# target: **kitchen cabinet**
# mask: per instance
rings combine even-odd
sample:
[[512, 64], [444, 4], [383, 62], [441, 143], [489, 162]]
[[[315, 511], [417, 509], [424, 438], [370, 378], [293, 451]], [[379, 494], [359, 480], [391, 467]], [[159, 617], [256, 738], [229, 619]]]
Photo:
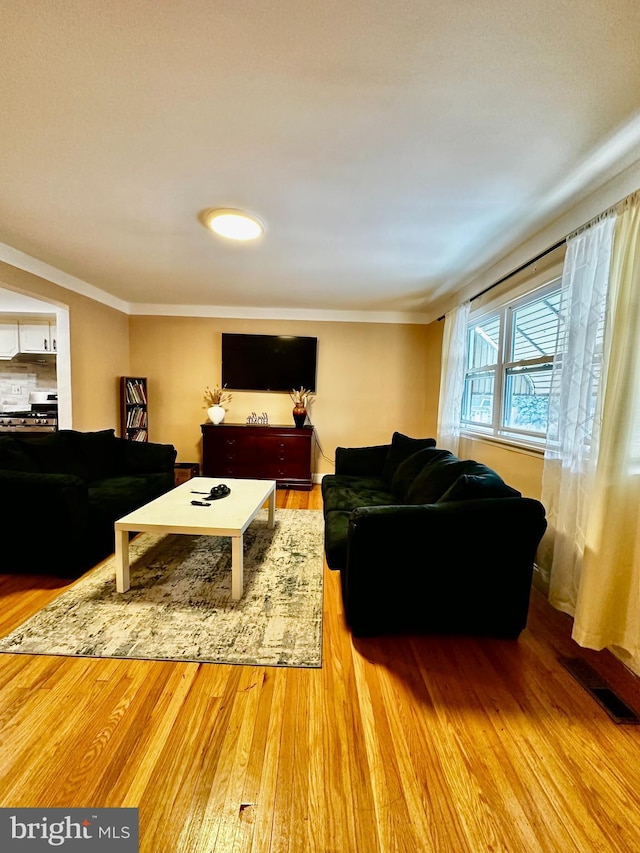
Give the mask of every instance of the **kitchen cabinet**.
[[0, 324], [0, 359], [9, 359], [16, 355], [19, 351], [18, 322], [7, 322]]
[[57, 332], [56, 325], [46, 320], [30, 320], [26, 322], [20, 321], [18, 325], [20, 351], [24, 353], [30, 352], [35, 353], [49, 353], [56, 352], [57, 348], [56, 336]]
[[203, 440], [203, 476], [276, 480], [278, 487], [284, 487], [310, 490], [313, 485], [311, 467], [313, 427], [265, 426], [205, 423], [201, 425]]

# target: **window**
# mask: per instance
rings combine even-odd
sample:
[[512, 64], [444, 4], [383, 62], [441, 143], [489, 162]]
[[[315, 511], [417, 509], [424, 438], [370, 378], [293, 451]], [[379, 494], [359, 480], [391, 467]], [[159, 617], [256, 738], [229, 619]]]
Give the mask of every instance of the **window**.
[[560, 280], [558, 279], [533, 292], [488, 313], [473, 315], [467, 330], [467, 358], [461, 417], [462, 427], [473, 432], [505, 438], [524, 444], [543, 444], [546, 437], [551, 376], [558, 337], [558, 325], [560, 298]]

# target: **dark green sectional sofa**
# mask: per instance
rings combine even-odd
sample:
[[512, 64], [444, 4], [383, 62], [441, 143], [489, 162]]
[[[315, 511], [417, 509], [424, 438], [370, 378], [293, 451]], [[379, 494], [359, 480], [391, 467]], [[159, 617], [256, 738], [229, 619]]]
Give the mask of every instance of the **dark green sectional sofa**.
[[473, 460], [461, 460], [447, 450], [436, 448], [434, 438], [416, 439], [395, 432], [389, 445], [336, 449], [335, 474], [325, 475], [322, 482], [326, 558], [329, 568], [340, 571], [343, 602], [347, 623], [355, 636], [405, 632], [460, 633], [516, 638], [526, 626], [535, 554], [547, 524], [543, 505], [507, 485], [495, 471]]
[[129, 441], [116, 437], [114, 430], [91, 432], [61, 430], [43, 435], [0, 435], [0, 505], [5, 533], [1, 549], [0, 568], [2, 572], [51, 574], [66, 578], [78, 576], [114, 551], [114, 521], [174, 487], [176, 449], [171, 445]]

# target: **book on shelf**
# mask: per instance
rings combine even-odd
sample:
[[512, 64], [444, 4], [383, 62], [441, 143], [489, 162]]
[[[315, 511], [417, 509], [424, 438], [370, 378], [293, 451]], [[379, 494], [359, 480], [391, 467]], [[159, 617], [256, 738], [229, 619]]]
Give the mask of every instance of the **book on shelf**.
[[126, 397], [127, 403], [134, 404], [141, 404], [146, 405], [147, 401], [146, 390], [146, 385], [144, 381], [132, 379], [126, 379]]
[[147, 412], [145, 408], [137, 405], [127, 411], [126, 425], [127, 429], [139, 427], [144, 428], [148, 427], [147, 418]]

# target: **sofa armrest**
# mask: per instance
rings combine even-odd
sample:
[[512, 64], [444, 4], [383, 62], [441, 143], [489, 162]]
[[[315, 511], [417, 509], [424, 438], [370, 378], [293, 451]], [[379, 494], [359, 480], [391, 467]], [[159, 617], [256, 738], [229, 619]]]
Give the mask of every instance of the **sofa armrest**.
[[546, 527], [544, 508], [538, 501], [526, 498], [500, 498], [405, 506], [364, 507], [353, 511], [350, 517], [346, 566], [340, 571], [346, 618], [353, 633], [362, 635], [412, 629], [471, 631], [516, 636], [526, 624], [535, 552]]
[[6, 534], [0, 556], [0, 571], [33, 571], [48, 572], [54, 564], [62, 570], [76, 563], [77, 555], [84, 548], [89, 507], [88, 489], [83, 480], [76, 476], [64, 474], [49, 474], [1, 470], [0, 475], [0, 509]]
[[126, 473], [141, 474], [172, 472], [178, 452], [173, 445], [149, 442], [139, 442], [123, 439], [116, 439], [124, 443], [124, 465]]
[[335, 473], [340, 475], [361, 476], [382, 476], [383, 469], [391, 444], [350, 448], [337, 447], [335, 453]]

